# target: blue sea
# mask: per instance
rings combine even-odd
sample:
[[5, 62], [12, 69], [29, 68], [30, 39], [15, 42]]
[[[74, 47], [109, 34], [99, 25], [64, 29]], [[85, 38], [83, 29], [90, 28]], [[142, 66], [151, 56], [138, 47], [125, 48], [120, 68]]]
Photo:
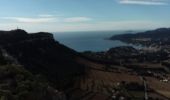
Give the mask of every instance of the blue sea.
[[108, 39], [108, 38], [114, 35], [120, 34], [124, 34], [126, 32], [124, 31], [102, 31], [98, 32], [58, 32], [54, 33], [54, 36], [56, 40], [60, 42], [60, 43], [65, 45], [79, 52], [89, 51], [93, 51], [97, 52], [102, 51], [106, 51], [111, 48], [119, 46], [132, 46], [136, 48], [140, 48], [140, 46], [135, 46], [131, 44], [124, 43], [120, 41], [114, 40], [115, 41], [109, 40]]

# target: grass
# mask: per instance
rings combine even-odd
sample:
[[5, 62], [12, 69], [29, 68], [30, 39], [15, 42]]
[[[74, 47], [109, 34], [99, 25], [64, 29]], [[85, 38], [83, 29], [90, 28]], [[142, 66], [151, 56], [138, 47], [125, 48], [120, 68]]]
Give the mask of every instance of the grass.
[[144, 98], [144, 91], [128, 91], [129, 94], [133, 96], [134, 99], [136, 99], [139, 98], [137, 99], [142, 98], [140, 99]]

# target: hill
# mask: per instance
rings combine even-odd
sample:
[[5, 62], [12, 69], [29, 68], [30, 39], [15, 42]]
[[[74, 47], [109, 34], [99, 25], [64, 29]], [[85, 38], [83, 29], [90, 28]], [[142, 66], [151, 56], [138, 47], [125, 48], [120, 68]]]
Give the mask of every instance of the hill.
[[[146, 45], [150, 45], [154, 43], [158, 43], [161, 42], [163, 44], [170, 44], [170, 28], [159, 28], [159, 29], [148, 31], [136, 33], [135, 34], [133, 33], [127, 33], [119, 35], [116, 35], [109, 38], [112, 40], [118, 40], [129, 43]], [[147, 42], [149, 43], [146, 43]]]
[[[61, 97], [56, 93], [55, 94], [56, 89], [62, 91], [66, 88], [71, 87], [74, 82], [73, 80], [78, 76], [84, 75], [84, 66], [80, 64], [75, 60], [79, 54], [75, 51], [69, 48], [68, 48], [56, 41], [54, 39], [52, 34], [43, 32], [35, 33], [28, 33], [23, 30], [17, 29], [19, 30], [5, 31], [0, 31], [0, 49], [1, 53], [0, 60], [1, 65], [0, 66], [1, 76], [0, 74], [1, 79], [0, 90], [1, 98], [9, 100], [54, 100], [53, 97], [57, 98]], [[38, 96], [32, 96], [36, 94]], [[5, 89], [2, 88], [5, 87]], [[54, 99], [57, 100], [59, 99]]]
[[[131, 47], [120, 47], [112, 48], [105, 52], [91, 52], [79, 53], [65, 46], [54, 40], [53, 35], [50, 33], [43, 32], [35, 33], [28, 33], [23, 30], [17, 29], [18, 30], [6, 31], [0, 31], [0, 100], [105, 100], [122, 99], [120, 98], [129, 99], [140, 100], [144, 99], [145, 92], [143, 83], [145, 78], [147, 79], [148, 90], [148, 94], [150, 98], [154, 99], [160, 98], [166, 100], [169, 98], [169, 93], [170, 89], [169, 85], [169, 81], [166, 83], [162, 82], [163, 79], [169, 79], [169, 72], [168, 67], [159, 64], [160, 62], [168, 59], [168, 54], [161, 51], [152, 53], [144, 53]], [[154, 57], [150, 57], [151, 54]]]
[[48, 33], [41, 32], [39, 33], [35, 33], [29, 34], [23, 30], [14, 30], [7, 32], [1, 31], [0, 34], [0, 44], [2, 49], [8, 54], [14, 58], [15, 58], [15, 62], [19, 62], [22, 66], [23, 64], [25, 68], [33, 73], [37, 73], [41, 74], [45, 76], [50, 80], [48, 81], [53, 81], [59, 87], [65, 87], [64, 83], [65, 84], [67, 84], [66, 80], [71, 80], [73, 75], [77, 75], [81, 73], [83, 73], [83, 66], [80, 65], [73, 59], [76, 58], [78, 53], [77, 53], [71, 49], [68, 48], [58, 42], [55, 41], [52, 34]]

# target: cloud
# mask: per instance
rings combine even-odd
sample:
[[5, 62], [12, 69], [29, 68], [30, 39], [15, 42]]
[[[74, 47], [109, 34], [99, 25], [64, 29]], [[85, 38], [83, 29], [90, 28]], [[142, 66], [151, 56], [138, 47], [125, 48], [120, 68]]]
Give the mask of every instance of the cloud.
[[54, 17], [54, 15], [46, 14], [43, 14], [39, 15], [39, 17]]
[[84, 23], [71, 24], [69, 23], [54, 23], [51, 25], [47, 24], [41, 25], [37, 25], [36, 28], [37, 29], [33, 28], [36, 32], [38, 30], [42, 31], [57, 32], [64, 32], [68, 31], [66, 32], [74, 31], [72, 32], [77, 31], [100, 31], [117, 30], [140, 30], [153, 29], [162, 27], [166, 27], [170, 25], [170, 23], [160, 22], [151, 21], [147, 20], [128, 20], [126, 21], [102, 21], [98, 22]]
[[86, 22], [92, 20], [91, 18], [87, 17], [72, 17], [70, 18], [64, 18], [64, 20], [62, 21], [67, 22]]
[[[14, 29], [18, 27], [26, 30], [31, 32], [42, 31], [56, 32], [57, 31], [75, 31], [82, 30], [89, 26], [85, 26], [89, 23], [84, 23], [92, 20], [92, 18], [86, 17], [80, 17], [76, 16], [74, 17], [58, 16], [42, 14], [43, 15], [39, 15], [32, 17], [34, 16], [30, 17], [0, 17], [0, 21], [3, 23], [0, 23], [0, 29], [4, 29], [9, 30]], [[90, 24], [88, 25], [90, 25], [89, 27], [92, 25]], [[85, 30], [87, 30], [86, 28]]]
[[22, 17], [2, 17], [2, 19], [4, 19], [16, 21], [22, 23], [47, 23], [56, 21], [57, 19], [53, 17], [44, 17], [36, 18]]
[[167, 3], [168, 5], [167, 0], [119, 0], [119, 3], [122, 4], [131, 4], [144, 5], [167, 5]]
[[43, 14], [45, 15], [38, 15], [38, 17], [1, 17], [0, 19], [4, 19], [9, 21], [8, 22], [12, 21], [12, 22], [27, 23], [35, 23], [33, 24], [42, 23], [50, 23], [54, 22], [52, 23], [57, 22], [72, 23], [76, 23], [85, 22], [92, 20], [92, 18], [86, 17], [68, 17], [70, 18], [64, 17], [65, 18], [61, 17], [57, 16], [59, 17], [57, 17], [53, 15], [47, 15]]
[[53, 17], [63, 17], [63, 15], [59, 14], [51, 15], [53, 14], [41, 14], [37, 16], [40, 17], [48, 17], [46, 18]]
[[16, 29], [18, 27], [26, 30], [30, 32], [44, 31], [51, 32], [57, 32], [74, 31], [96, 31], [113, 30], [133, 30], [149, 29], [153, 29], [162, 27], [166, 27], [170, 26], [170, 22], [159, 21], [141, 20], [128, 20], [124, 21], [103, 21], [99, 22], [83, 23], [69, 24], [71, 23], [55, 23], [37, 24], [18, 23], [16, 22], [0, 23], [0, 30], [7, 30]]

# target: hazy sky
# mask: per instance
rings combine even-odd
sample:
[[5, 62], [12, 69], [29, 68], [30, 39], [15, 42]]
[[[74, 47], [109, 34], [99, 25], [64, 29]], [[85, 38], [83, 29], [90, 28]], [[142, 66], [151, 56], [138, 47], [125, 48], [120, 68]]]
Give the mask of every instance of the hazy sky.
[[14, 29], [18, 27], [26, 30], [31, 32], [40, 31], [47, 31], [51, 32], [64, 31], [82, 31], [105, 30], [123, 30], [146, 29], [151, 29], [161, 27], [170, 27], [170, 0], [0, 0], [0, 30], [5, 30]]

